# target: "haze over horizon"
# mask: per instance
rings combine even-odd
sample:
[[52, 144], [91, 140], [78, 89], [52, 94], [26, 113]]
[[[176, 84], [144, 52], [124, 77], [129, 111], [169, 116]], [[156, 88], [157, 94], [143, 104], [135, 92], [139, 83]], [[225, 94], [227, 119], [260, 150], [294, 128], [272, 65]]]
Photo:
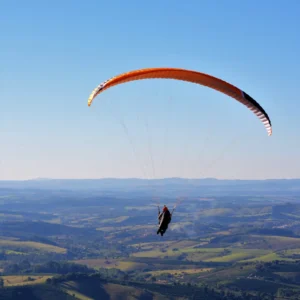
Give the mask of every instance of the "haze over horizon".
[[[170, 1], [148, 3], [135, 0], [129, 1], [98, 2], [93, 0], [85, 3], [55, 0], [50, 3], [35, 1], [20, 2], [17, 6], [11, 1], [2, 1], [0, 12], [1, 55], [0, 124], [1, 131], [0, 162], [0, 180], [24, 180], [40, 178], [66, 179], [131, 178], [166, 178], [175, 177], [192, 178], [255, 179], [300, 178], [300, 127], [298, 89], [300, 43], [298, 37], [300, 1], [291, 0], [287, 6], [278, 1], [265, 0], [260, 5], [233, 0], [218, 4], [208, 1], [191, 1], [187, 4]], [[210, 89], [193, 84], [169, 80], [148, 80], [116, 86], [97, 97], [91, 107], [87, 107], [87, 99], [92, 90], [100, 83], [115, 75], [135, 69], [160, 66], [192, 69], [218, 77], [242, 89], [259, 102], [271, 118], [274, 135], [268, 137], [263, 126], [253, 113], [229, 97]]]
[[116, 177], [82, 178], [46, 178], [36, 177], [38, 178], [20, 179], [6, 180], [0, 179], [0, 182], [20, 182], [41, 181], [39, 182], [46, 181], [115, 181], [171, 181], [169, 180], [177, 181], [181, 180], [186, 182], [193, 181], [255, 181], [292, 181], [296, 181], [300, 180], [300, 178], [276, 178], [254, 179], [250, 179], [252, 178], [247, 179], [233, 178], [228, 179], [212, 177], [195, 178], [181, 177], [173, 177], [153, 178], [131, 177]]

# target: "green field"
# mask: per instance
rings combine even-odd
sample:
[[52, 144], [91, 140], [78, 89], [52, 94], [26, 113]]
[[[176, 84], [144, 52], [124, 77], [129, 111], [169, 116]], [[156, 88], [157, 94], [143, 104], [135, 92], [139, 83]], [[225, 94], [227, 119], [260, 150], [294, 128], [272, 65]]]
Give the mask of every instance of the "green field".
[[155, 276], [163, 274], [170, 274], [175, 275], [178, 277], [180, 277], [186, 274], [195, 274], [208, 272], [213, 270], [213, 268], [200, 268], [196, 269], [195, 268], [191, 269], [167, 269], [154, 271], [146, 272], [146, 274], [150, 274], [153, 276]]
[[35, 250], [47, 252], [52, 252], [64, 254], [67, 250], [64, 248], [59, 247], [47, 244], [39, 243], [40, 242], [24, 241], [20, 241], [4, 240], [0, 240], [0, 247], [5, 248], [9, 248], [12, 250], [15, 248], [20, 248], [30, 250]]
[[122, 271], [139, 270], [146, 268], [149, 265], [145, 263], [138, 263], [127, 261], [123, 261], [116, 259], [107, 259], [109, 260], [103, 259], [87, 259], [83, 260], [80, 260], [72, 261], [79, 264], [85, 265], [91, 268], [97, 269], [102, 268], [108, 268], [106, 269], [116, 268], [122, 270]]
[[234, 211], [232, 209], [224, 208], [213, 208], [215, 209], [210, 209], [204, 210], [198, 213], [199, 217], [203, 216], [206, 217], [212, 217], [217, 216], [230, 215], [234, 214]]
[[42, 276], [32, 275], [28, 276], [24, 275], [12, 275], [10, 276], [2, 276], [2, 277], [4, 281], [4, 286], [20, 286], [27, 285], [40, 284], [45, 283], [45, 282], [47, 279], [53, 277], [48, 275], [47, 276], [41, 275]]
[[255, 261], [270, 262], [276, 260], [280, 260], [293, 261], [293, 259], [284, 258], [276, 253], [272, 252], [270, 253], [265, 255], [259, 256], [255, 258], [242, 260], [242, 262], [255, 262]]
[[262, 257], [265, 253], [269, 253], [268, 252], [267, 250], [251, 249], [230, 249], [230, 248], [226, 250], [228, 250], [231, 252], [230, 254], [218, 257], [207, 259], [204, 261], [219, 262], [235, 262], [244, 261], [247, 259], [254, 259], [260, 257]]
[[96, 230], [108, 232], [112, 232], [116, 233], [124, 231], [137, 231], [147, 229], [153, 229], [153, 226], [151, 225], [138, 225], [134, 226], [122, 226], [115, 228], [117, 227], [111, 226], [105, 226], [97, 228], [96, 229]]
[[128, 216], [120, 216], [120, 217], [109, 219], [105, 219], [100, 221], [100, 223], [119, 223], [124, 221], [128, 219], [130, 217]]

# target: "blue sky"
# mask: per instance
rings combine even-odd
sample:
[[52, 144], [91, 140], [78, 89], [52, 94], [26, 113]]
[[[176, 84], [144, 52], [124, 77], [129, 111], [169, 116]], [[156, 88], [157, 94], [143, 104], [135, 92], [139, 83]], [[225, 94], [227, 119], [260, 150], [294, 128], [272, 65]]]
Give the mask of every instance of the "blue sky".
[[[156, 178], [173, 176], [190, 177], [245, 178], [300, 178], [300, 105], [298, 91], [300, 63], [299, 54], [300, 2], [296, 0], [282, 1], [271, 0], [259, 1], [170, 1], [144, 1], [134, 0], [122, 1], [10, 1], [0, 1], [0, 34], [1, 38], [0, 57], [0, 137], [0, 179], [27, 179], [39, 177], [64, 178], [140, 177]], [[124, 84], [107, 91], [97, 98], [91, 107], [87, 107], [87, 99], [92, 90], [101, 82], [117, 74], [139, 68], [164, 66], [192, 69], [219, 77], [243, 89], [260, 103], [268, 113], [273, 123], [273, 136], [268, 137], [263, 126], [253, 114], [234, 100], [215, 91], [195, 85], [176, 81], [154, 80]], [[128, 136], [122, 124], [128, 129]]]

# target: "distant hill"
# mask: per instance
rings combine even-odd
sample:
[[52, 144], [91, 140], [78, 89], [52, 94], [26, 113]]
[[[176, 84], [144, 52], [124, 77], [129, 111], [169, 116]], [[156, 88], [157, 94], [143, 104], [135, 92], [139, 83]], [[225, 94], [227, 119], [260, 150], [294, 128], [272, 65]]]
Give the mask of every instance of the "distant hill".
[[239, 192], [243, 191], [260, 192], [272, 192], [289, 191], [293, 193], [300, 193], [300, 179], [278, 179], [256, 180], [224, 180], [213, 178], [196, 179], [174, 178], [156, 179], [150, 180], [134, 178], [122, 179], [106, 178], [104, 179], [36, 179], [21, 181], [0, 181], [0, 189], [19, 189], [64, 190], [72, 190], [114, 192], [120, 191], [125, 192], [143, 193], [151, 190], [155, 187], [159, 191], [163, 191], [167, 193], [171, 193], [177, 191], [183, 191], [192, 194], [196, 191], [211, 192], [217, 193], [219, 192]]
[[46, 237], [46, 236], [59, 235], [88, 235], [94, 229], [84, 228], [78, 228], [64, 225], [60, 224], [53, 224], [45, 222], [39, 221], [27, 221], [25, 222], [21, 221], [17, 222], [11, 221], [13, 222], [6, 222], [1, 224], [1, 234], [4, 236], [18, 237], [20, 236], [24, 237], [28, 234], [33, 235], [38, 235]]
[[0, 289], [0, 300], [43, 300], [53, 299], [58, 300], [72, 300], [76, 299], [61, 289], [48, 285], [35, 285], [31, 286], [21, 286], [4, 288]]

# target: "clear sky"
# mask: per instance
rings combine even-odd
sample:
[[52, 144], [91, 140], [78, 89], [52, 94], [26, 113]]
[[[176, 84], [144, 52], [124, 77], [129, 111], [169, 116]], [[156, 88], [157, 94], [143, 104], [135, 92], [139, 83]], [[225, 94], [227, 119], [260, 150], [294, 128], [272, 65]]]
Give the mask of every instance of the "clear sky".
[[[0, 179], [27, 179], [41, 177], [53, 178], [164, 177], [271, 178], [300, 178], [300, 103], [299, 99], [300, 51], [300, 0], [281, 1], [277, 0], [251, 1], [230, 0], [150, 1], [131, 0], [107, 1], [76, 1], [72, 0], [32, 1], [0, 0]], [[248, 110], [234, 100], [208, 88], [178, 81], [150, 80], [125, 84], [104, 92], [88, 108], [87, 99], [92, 90], [101, 82], [122, 72], [145, 67], [176, 67], [196, 70], [219, 77], [243, 89], [260, 103], [268, 113], [273, 124], [273, 135], [269, 138], [261, 122]]]

